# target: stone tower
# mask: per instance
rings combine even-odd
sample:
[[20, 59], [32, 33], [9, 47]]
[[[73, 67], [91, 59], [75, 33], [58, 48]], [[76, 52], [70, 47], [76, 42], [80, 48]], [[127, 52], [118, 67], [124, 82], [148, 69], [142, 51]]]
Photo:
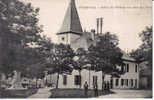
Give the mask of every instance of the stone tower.
[[71, 0], [67, 9], [62, 25], [58, 33], [57, 34], [59, 43], [68, 44], [74, 49], [76, 50], [78, 48], [84, 48], [84, 45], [86, 45], [85, 43], [79, 44], [81, 45], [77, 44], [79, 40], [81, 40], [82, 35], [83, 37], [83, 32], [80, 21], [76, 7], [75, 2], [75, 0]]

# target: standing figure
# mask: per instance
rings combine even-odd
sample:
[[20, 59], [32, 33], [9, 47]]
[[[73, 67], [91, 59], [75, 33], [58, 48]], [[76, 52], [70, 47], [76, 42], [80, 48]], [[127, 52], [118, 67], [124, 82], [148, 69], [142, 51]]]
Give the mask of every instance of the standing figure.
[[84, 92], [85, 96], [87, 96], [88, 88], [87, 80], [84, 84]]
[[95, 82], [94, 87], [94, 94], [96, 98], [98, 95], [98, 86]]

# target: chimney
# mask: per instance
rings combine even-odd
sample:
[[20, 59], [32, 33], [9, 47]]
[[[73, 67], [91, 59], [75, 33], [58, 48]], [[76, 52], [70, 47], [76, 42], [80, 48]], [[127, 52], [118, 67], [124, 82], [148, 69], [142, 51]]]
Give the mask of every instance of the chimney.
[[97, 34], [99, 34], [99, 18], [97, 18]]
[[97, 18], [97, 34], [102, 34], [103, 22], [103, 18]]
[[102, 34], [103, 22], [103, 18], [100, 18], [100, 34]]
[[91, 29], [91, 32], [92, 40], [96, 39], [95, 38], [95, 29]]

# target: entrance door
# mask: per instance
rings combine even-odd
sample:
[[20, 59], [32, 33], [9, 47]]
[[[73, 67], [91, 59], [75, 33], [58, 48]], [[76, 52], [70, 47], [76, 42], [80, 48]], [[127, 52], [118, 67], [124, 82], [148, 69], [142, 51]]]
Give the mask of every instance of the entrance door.
[[111, 79], [110, 82], [110, 87], [112, 90], [113, 86], [113, 79]]
[[93, 87], [96, 83], [98, 86], [97, 81], [97, 76], [93, 76]]

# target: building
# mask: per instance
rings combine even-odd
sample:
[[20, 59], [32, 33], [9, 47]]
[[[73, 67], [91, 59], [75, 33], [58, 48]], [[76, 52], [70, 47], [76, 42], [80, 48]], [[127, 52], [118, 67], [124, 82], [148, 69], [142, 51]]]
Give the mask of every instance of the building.
[[[68, 8], [64, 18], [63, 23], [60, 29], [57, 34], [58, 35], [58, 39], [59, 43], [67, 44], [71, 44], [70, 45], [74, 50], [78, 50], [76, 49], [80, 48], [88, 49], [89, 44], [93, 41], [93, 35], [95, 35], [87, 32], [83, 32], [83, 31], [80, 21], [77, 11], [76, 7], [75, 2], [76, 1], [72, 0], [71, 1]], [[92, 41], [89, 41], [90, 40]]]
[[[69, 5], [61, 27], [57, 34], [59, 42], [59, 43], [68, 44], [75, 50], [76, 50], [79, 48], [84, 48], [86, 51], [90, 45], [95, 44], [95, 38], [97, 34], [102, 32], [102, 18], [98, 19], [97, 20], [97, 33], [96, 35], [94, 30], [93, 30], [90, 32], [83, 32], [79, 17], [77, 11], [75, 3], [75, 0], [71, 0]], [[111, 75], [106, 75], [105, 78], [105, 83], [109, 83], [112, 89], [113, 88], [138, 88], [139, 81], [139, 77], [138, 66], [134, 59], [130, 58], [127, 54], [124, 53], [123, 59], [126, 66], [117, 66], [120, 70], [125, 71], [125, 74], [124, 74], [119, 78], [112, 77]], [[97, 72], [84, 69], [84, 70], [81, 71], [81, 76], [80, 76], [78, 71], [76, 70], [72, 70], [74, 71], [70, 74], [72, 75], [65, 75], [67, 74], [60, 75], [58, 84], [59, 88], [80, 88], [80, 84], [82, 89], [84, 84], [87, 81], [89, 85], [89, 88], [93, 89], [93, 84], [96, 83], [98, 84], [98, 89], [101, 89], [102, 87], [102, 72]]]
[[142, 89], [152, 89], [152, 71], [150, 67], [149, 65], [148, 67], [148, 62], [144, 61], [139, 64], [140, 68], [139, 72], [140, 70], [140, 76], [139, 74], [140, 79], [139, 82], [140, 80], [139, 84], [140, 82], [139, 87]]
[[124, 89], [133, 88], [139, 88], [139, 66], [136, 62], [135, 59], [134, 59], [130, 57], [125, 53], [123, 53], [123, 57], [122, 58], [125, 65], [121, 67], [120, 66], [116, 66], [123, 72], [125, 73], [121, 75], [120, 78], [112, 78], [112, 77], [109, 79], [111, 83], [112, 88], [126, 88]]

